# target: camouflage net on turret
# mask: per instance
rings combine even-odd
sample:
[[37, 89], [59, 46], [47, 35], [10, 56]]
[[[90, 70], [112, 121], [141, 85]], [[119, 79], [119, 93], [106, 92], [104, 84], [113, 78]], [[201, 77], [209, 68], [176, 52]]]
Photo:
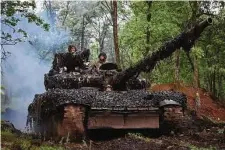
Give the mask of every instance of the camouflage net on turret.
[[[46, 90], [50, 89], [54, 89], [58, 88], [63, 89], [77, 89], [81, 87], [95, 87], [100, 89], [102, 88], [104, 83], [104, 79], [103, 74], [96, 74], [84, 73], [72, 72], [68, 73], [65, 72], [56, 74], [51, 76], [49, 74], [45, 74], [44, 81], [44, 83]], [[130, 89], [142, 89], [146, 88], [145, 81], [137, 79], [138, 78], [131, 78], [127, 83], [127, 87]]]
[[47, 89], [59, 88], [66, 89], [70, 89], [75, 88], [75, 89], [86, 86], [91, 87], [101, 87], [103, 79], [101, 75], [82, 74], [75, 72], [65, 73], [64, 71], [64, 73], [53, 75], [55, 76], [49, 76], [47, 73], [45, 76], [44, 82], [46, 90]]

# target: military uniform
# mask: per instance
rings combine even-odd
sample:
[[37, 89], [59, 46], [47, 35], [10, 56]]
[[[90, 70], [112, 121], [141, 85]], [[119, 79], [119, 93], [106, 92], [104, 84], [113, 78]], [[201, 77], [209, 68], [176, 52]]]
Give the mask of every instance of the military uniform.
[[[93, 70], [97, 72], [99, 72], [99, 68], [100, 68], [102, 64], [106, 63], [107, 55], [103, 52], [101, 52], [98, 57], [99, 59], [97, 62], [93, 63], [92, 67], [92, 71]], [[101, 58], [103, 55], [104, 59], [104, 60], [101, 61]]]
[[98, 61], [93, 63], [92, 65], [92, 69], [93, 69], [98, 72], [100, 67], [102, 67], [100, 66], [106, 62], [102, 62], [98, 60]]

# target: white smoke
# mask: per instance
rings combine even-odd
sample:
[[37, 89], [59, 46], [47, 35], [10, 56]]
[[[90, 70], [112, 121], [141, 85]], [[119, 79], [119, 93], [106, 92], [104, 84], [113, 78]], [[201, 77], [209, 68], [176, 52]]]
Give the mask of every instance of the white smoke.
[[[19, 28], [24, 29], [28, 34], [27, 42], [22, 42], [15, 45], [10, 45], [4, 46], [5, 50], [10, 52], [12, 54], [6, 60], [2, 62], [3, 78], [3, 82], [6, 87], [6, 92], [8, 92], [10, 101], [10, 105], [8, 107], [13, 110], [2, 115], [2, 118], [10, 121], [14, 124], [16, 128], [20, 129], [24, 129], [26, 123], [27, 111], [28, 106], [33, 100], [35, 94], [40, 94], [45, 91], [44, 84], [44, 74], [48, 72], [51, 66], [51, 62], [46, 62], [40, 61], [37, 46], [42, 46], [41, 48], [44, 50], [53, 50], [59, 47], [69, 41], [69, 33], [61, 29], [57, 29], [54, 24], [50, 24], [51, 27], [49, 32], [44, 31], [41, 27], [37, 26], [33, 23], [28, 23], [26, 19], [23, 18], [21, 22], [15, 27]], [[50, 23], [47, 18], [46, 12], [42, 12], [40, 17], [42, 17], [46, 22]], [[35, 46], [30, 44], [28, 41], [35, 41], [39, 44]], [[5, 31], [9, 29], [2, 27]]]
[[35, 50], [32, 46], [27, 43], [20, 43], [14, 46], [8, 46], [4, 48], [11, 52], [11, 55], [4, 64], [3, 68], [4, 74], [4, 80], [6, 85], [6, 89], [9, 89], [11, 94], [9, 98], [10, 98], [10, 104], [9, 108], [15, 111], [11, 112], [6, 112], [7, 114], [3, 118], [11, 121], [17, 128], [21, 129], [25, 127], [27, 111], [28, 106], [32, 101], [34, 97], [34, 94], [44, 92], [44, 87], [43, 82], [44, 84], [43, 75], [49, 70], [50, 66], [49, 64], [39, 64], [40, 60], [39, 60], [34, 52]]

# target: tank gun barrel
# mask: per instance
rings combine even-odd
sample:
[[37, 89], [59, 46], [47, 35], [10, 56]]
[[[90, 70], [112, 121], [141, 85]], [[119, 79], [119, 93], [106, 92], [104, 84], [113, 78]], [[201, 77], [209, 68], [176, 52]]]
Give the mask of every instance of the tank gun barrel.
[[136, 65], [132, 66], [116, 75], [114, 79], [113, 85], [114, 89], [119, 89], [124, 88], [125, 85], [128, 80], [141, 72], [150, 72], [153, 70], [157, 63], [159, 61], [169, 57], [178, 49], [182, 47], [186, 52], [189, 52], [197, 39], [201, 36], [200, 35], [207, 26], [211, 25], [213, 21], [212, 18], [207, 18], [207, 19], [193, 26], [193, 28], [183, 32], [173, 39], [168, 42], [167, 42], [157, 51], [152, 53], [152, 55], [149, 55], [143, 59], [139, 61]]

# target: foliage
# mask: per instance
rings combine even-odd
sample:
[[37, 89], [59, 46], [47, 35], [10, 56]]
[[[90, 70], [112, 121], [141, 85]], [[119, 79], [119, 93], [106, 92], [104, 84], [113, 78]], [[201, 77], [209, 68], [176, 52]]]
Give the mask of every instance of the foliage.
[[190, 144], [187, 146], [192, 150], [216, 150], [218, 148], [211, 146], [208, 148], [200, 148]]
[[17, 135], [11, 132], [6, 130], [1, 132], [1, 140], [2, 144], [0, 145], [8, 145], [6, 146], [2, 146], [3, 149], [8, 150], [16, 149], [29, 150], [29, 149], [36, 150], [64, 150], [64, 148], [60, 146], [56, 145], [51, 145], [44, 143], [38, 142], [29, 135]]
[[214, 19], [214, 21], [213, 26], [206, 30], [201, 39], [199, 42], [199, 46], [201, 47], [203, 53], [203, 57], [201, 57], [199, 66], [200, 66], [201, 85], [205, 88], [211, 92], [220, 99], [225, 99], [225, 72], [224, 67], [225, 69], [225, 63], [224, 59], [225, 55], [225, 44], [223, 40], [225, 37], [224, 35], [225, 31], [224, 27], [225, 25], [225, 9], [223, 8]]
[[142, 140], [146, 142], [150, 142], [152, 140], [150, 138], [146, 137], [145, 138], [142, 134], [138, 133], [128, 133], [128, 136], [133, 137], [131, 138]]
[[[113, 26], [111, 13], [112, 9], [109, 1], [84, 2], [74, 1], [76, 2], [65, 2], [61, 3], [54, 2], [53, 4], [57, 7], [59, 11], [58, 15], [59, 23], [62, 27], [70, 29], [71, 33], [71, 43], [75, 44], [81, 50], [82, 44], [86, 47], [90, 48], [94, 45], [96, 49], [92, 50], [92, 48], [90, 52], [94, 53], [106, 52], [110, 61], [114, 61], [114, 52], [113, 33], [112, 26]], [[119, 20], [123, 18], [122, 14], [127, 13], [124, 9], [123, 2], [118, 2], [118, 14], [121, 14]], [[91, 57], [91, 59], [95, 59], [95, 57]], [[84, 36], [84, 42], [82, 39]]]
[[[140, 59], [147, 54], [151, 54], [152, 52], [157, 50], [164, 42], [174, 37], [181, 32], [181, 27], [185, 25], [182, 24], [188, 19], [189, 11], [188, 2], [153, 2], [151, 10], [150, 33], [150, 51], [146, 51], [145, 46], [146, 48], [146, 28], [148, 24], [146, 19], [147, 3], [143, 2], [134, 2], [131, 4], [131, 8], [133, 11], [133, 15], [130, 20], [125, 25], [122, 29], [123, 29], [120, 35], [120, 45], [122, 49], [124, 56], [122, 56], [124, 60], [124, 66], [128, 66], [130, 64], [134, 64]], [[164, 64], [168, 64], [172, 65], [172, 59], [170, 58], [160, 63], [157, 67], [153, 72], [154, 75], [148, 75], [153, 81], [159, 83], [166, 82], [170, 82], [173, 80], [171, 67]]]
[[[213, 25], [205, 30], [195, 46], [192, 48], [191, 57], [193, 62], [195, 56], [199, 60], [197, 65], [199, 69], [200, 83], [201, 87], [205, 88], [210, 91], [220, 99], [225, 99], [225, 91], [224, 70], [225, 66], [224, 57], [224, 50], [225, 46], [223, 41], [225, 32], [223, 26], [225, 25], [224, 16], [225, 16], [223, 3], [211, 2], [183, 2], [153, 2], [151, 9], [151, 20], [148, 24], [146, 17], [147, 3], [143, 2], [131, 2], [130, 8], [131, 12], [130, 19], [121, 27], [121, 31], [119, 34], [120, 44], [120, 48], [123, 60], [123, 67], [125, 68], [131, 64], [132, 65], [145, 56], [158, 49], [164, 42], [169, 40], [176, 36], [181, 32], [190, 27], [193, 22], [193, 17], [196, 17], [197, 20], [204, 19], [208, 16], [213, 16]], [[143, 77], [147, 77], [150, 82], [157, 83], [163, 83], [174, 82], [175, 56], [172, 57], [158, 63], [152, 73], [142, 74]], [[187, 84], [192, 85], [193, 78], [194, 74], [186, 54], [181, 49], [180, 54], [180, 71], [179, 76], [182, 81]], [[150, 28], [150, 51], [146, 51], [146, 28], [149, 24]]]
[[[34, 23], [38, 26], [40, 26], [46, 30], [50, 29], [49, 28], [49, 24], [47, 24], [33, 12], [31, 11], [36, 7], [34, 1], [22, 1], [24, 2], [18, 1], [2, 1], [1, 4], [1, 22], [2, 28], [4, 28], [5, 29], [1, 31], [1, 45], [3, 50], [4, 50], [3, 46], [6, 45], [15, 45], [16, 43], [24, 41], [25, 38], [27, 38], [27, 33], [25, 30], [25, 29], [18, 28], [17, 26], [20, 22], [22, 18], [26, 18], [29, 24], [30, 23]], [[9, 52], [3, 51], [2, 52], [2, 57], [6, 57], [6, 54]]]
[[5, 93], [5, 91], [4, 93], [5, 89], [4, 86], [1, 85], [0, 90], [1, 96], [6, 94]]
[[5, 130], [7, 131], [1, 131], [1, 140], [4, 141], [10, 142], [15, 141], [18, 137], [9, 130]]

